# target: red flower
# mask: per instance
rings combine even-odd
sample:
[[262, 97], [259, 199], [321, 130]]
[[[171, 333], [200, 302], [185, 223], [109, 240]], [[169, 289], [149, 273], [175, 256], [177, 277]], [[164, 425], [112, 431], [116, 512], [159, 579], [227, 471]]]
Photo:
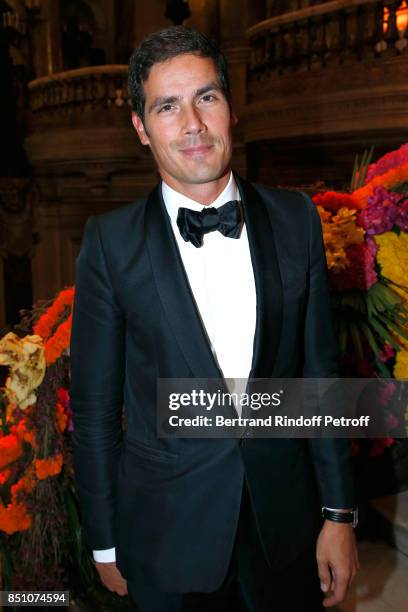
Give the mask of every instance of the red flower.
[[0, 438], [0, 469], [1, 469], [16, 460], [22, 453], [22, 448], [21, 443], [17, 436], [12, 433], [7, 435]]
[[10, 503], [5, 507], [0, 501], [0, 531], [10, 534], [14, 533], [14, 532], [26, 530], [30, 528], [32, 521], [31, 517], [28, 513], [24, 504], [18, 503]]
[[349, 267], [340, 272], [330, 274], [330, 279], [334, 289], [340, 292], [350, 289], [358, 289], [366, 291], [377, 281], [377, 275], [375, 271], [375, 259], [371, 248], [363, 242], [350, 245], [345, 250], [348, 259], [351, 263]]
[[344, 193], [339, 193], [332, 191], [325, 191], [327, 192], [317, 194], [312, 198], [316, 206], [320, 206], [329, 211], [336, 213], [342, 208], [347, 208], [355, 210], [357, 208], [355, 203], [352, 199], [350, 194]]
[[381, 438], [372, 440], [372, 445], [370, 451], [370, 455], [371, 457], [375, 457], [380, 455], [384, 453], [385, 449], [389, 447], [393, 444], [395, 440], [394, 439], [390, 437], [385, 437], [387, 438]]

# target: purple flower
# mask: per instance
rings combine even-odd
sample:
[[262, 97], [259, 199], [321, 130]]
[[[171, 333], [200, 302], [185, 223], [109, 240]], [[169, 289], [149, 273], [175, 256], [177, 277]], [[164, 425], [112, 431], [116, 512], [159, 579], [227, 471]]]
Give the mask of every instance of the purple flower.
[[396, 216], [395, 223], [402, 231], [408, 233], [408, 198], [401, 202]]
[[366, 231], [368, 235], [372, 235], [381, 234], [391, 230], [396, 223], [400, 210], [398, 206], [398, 202], [401, 196], [397, 193], [389, 192], [382, 186], [377, 186], [373, 193], [368, 199], [367, 207], [360, 212], [359, 219], [359, 223]]
[[374, 239], [373, 240], [372, 236], [367, 236], [366, 241], [366, 245], [373, 259], [375, 259], [378, 251], [378, 246]]

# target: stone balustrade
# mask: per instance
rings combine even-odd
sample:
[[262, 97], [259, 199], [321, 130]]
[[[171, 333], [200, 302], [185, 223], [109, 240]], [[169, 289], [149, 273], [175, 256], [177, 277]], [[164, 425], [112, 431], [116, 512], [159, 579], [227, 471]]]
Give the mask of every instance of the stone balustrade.
[[278, 76], [284, 73], [315, 70], [347, 63], [354, 63], [367, 58], [391, 58], [407, 52], [408, 40], [407, 18], [408, 8], [403, 0], [333, 0], [265, 20], [251, 27], [247, 32], [251, 49], [248, 74], [249, 82], [273, 75]]
[[30, 105], [34, 121], [43, 115], [58, 114], [63, 115], [112, 108], [120, 109], [124, 107], [129, 112], [130, 101], [127, 83], [127, 65], [104, 65], [100, 66], [82, 68], [58, 73], [36, 79], [29, 83]]

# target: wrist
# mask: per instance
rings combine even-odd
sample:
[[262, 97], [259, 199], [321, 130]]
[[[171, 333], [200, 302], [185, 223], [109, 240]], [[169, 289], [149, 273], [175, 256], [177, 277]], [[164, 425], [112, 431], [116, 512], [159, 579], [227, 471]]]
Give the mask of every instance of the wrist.
[[358, 524], [358, 508], [349, 509], [333, 509], [323, 506], [322, 509], [322, 517], [328, 521], [337, 524], [348, 524], [355, 528]]

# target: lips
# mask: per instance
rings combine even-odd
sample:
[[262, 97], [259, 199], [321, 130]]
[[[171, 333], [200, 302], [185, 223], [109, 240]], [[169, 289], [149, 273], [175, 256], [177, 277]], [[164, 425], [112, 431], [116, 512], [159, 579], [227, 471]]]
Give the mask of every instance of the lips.
[[204, 154], [208, 153], [213, 147], [213, 145], [200, 145], [200, 146], [181, 149], [181, 152], [185, 155], [190, 157], [206, 155]]

